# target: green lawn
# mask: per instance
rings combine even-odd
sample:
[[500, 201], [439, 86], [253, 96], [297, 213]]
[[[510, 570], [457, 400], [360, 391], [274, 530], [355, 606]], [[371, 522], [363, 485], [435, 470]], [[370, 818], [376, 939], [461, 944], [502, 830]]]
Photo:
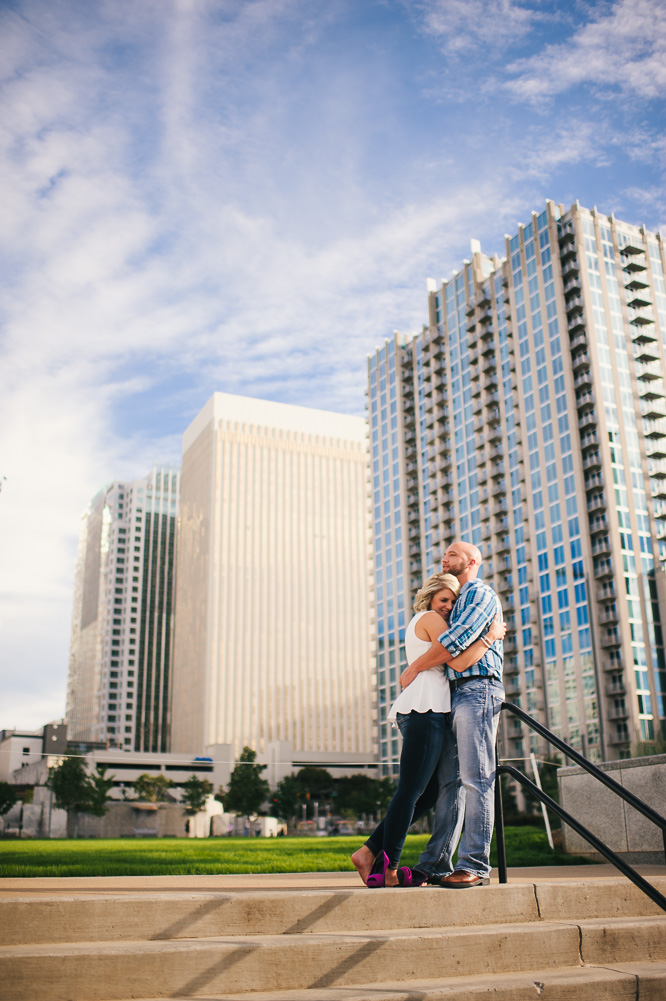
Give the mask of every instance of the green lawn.
[[[152, 839], [0, 841], [0, 877], [167, 875], [354, 871], [348, 857], [363, 842], [361, 837], [253, 839], [227, 837], [216, 839]], [[508, 827], [506, 831], [507, 861], [508, 866], [563, 865], [589, 863], [583, 856], [569, 856], [549, 848], [544, 831], [532, 827]], [[409, 835], [402, 858], [402, 864], [414, 864], [428, 839], [428, 835]], [[491, 862], [496, 865], [494, 845]]]

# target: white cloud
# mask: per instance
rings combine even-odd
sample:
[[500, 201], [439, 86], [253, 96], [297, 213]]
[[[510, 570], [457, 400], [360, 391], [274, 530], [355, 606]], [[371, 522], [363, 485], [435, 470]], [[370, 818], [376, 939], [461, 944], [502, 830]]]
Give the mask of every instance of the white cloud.
[[517, 97], [530, 101], [539, 101], [587, 83], [612, 93], [619, 91], [645, 99], [662, 98], [666, 93], [666, 7], [661, 0], [619, 0], [609, 9], [604, 5], [595, 12], [591, 20], [579, 27], [565, 43], [549, 46], [528, 58], [516, 61], [506, 69], [515, 77], [506, 83], [506, 88]]
[[[366, 354], [396, 325], [408, 331], [420, 327], [426, 313], [424, 279], [435, 261], [450, 267], [491, 203], [499, 214], [505, 201], [501, 182], [472, 183], [406, 204], [374, 204], [355, 174], [355, 153], [364, 131], [349, 134], [344, 100], [357, 115], [355, 92], [347, 79], [337, 92], [335, 114], [320, 126], [322, 144], [312, 164], [285, 147], [281, 133], [291, 112], [288, 89], [260, 97], [244, 117], [242, 89], [255, 86], [250, 50], [263, 45], [309, 7], [295, 2], [219, 5], [186, 3], [101, 4], [102, 22], [96, 23], [87, 4], [79, 21], [64, 17], [69, 5], [32, 2], [25, 7], [33, 23], [11, 19], [19, 59], [5, 86], [1, 160], [9, 212], [2, 251], [9, 268], [3, 303], [5, 326], [0, 393], [0, 474], [8, 477], [0, 499], [0, 624], [3, 635], [3, 710], [24, 701], [27, 719], [12, 714], [6, 725], [38, 725], [33, 709], [53, 718], [63, 712], [76, 543], [80, 514], [93, 495], [110, 479], [140, 476], [160, 457], [174, 454], [178, 435], [214, 388], [362, 413]], [[285, 56], [291, 64], [317, 36], [318, 25], [307, 24]], [[325, 159], [337, 186], [316, 186], [316, 174]], [[123, 49], [132, 43], [142, 49], [130, 72]], [[346, 167], [336, 179], [334, 159], [339, 148]], [[513, 219], [521, 201], [509, 197], [505, 212]], [[210, 16], [221, 12], [232, 20], [213, 24]], [[52, 693], [53, 708], [45, 712], [44, 693]], [[148, 416], [132, 416], [133, 407], [150, 410]]]
[[[0, 374], [0, 474], [8, 477], [0, 499], [0, 626], [3, 636], [3, 708], [31, 691], [64, 693], [76, 541], [81, 510], [110, 479], [143, 476], [154, 462], [177, 455], [179, 434], [214, 389], [362, 413], [366, 355], [394, 329], [418, 330], [426, 316], [425, 276], [448, 273], [466, 253], [470, 235], [500, 234], [537, 205], [554, 173], [573, 163], [601, 164], [593, 128], [579, 120], [573, 136], [541, 125], [537, 133], [490, 133], [480, 120], [449, 133], [414, 89], [400, 115], [383, 102], [395, 62], [379, 43], [362, 59], [347, 60], [345, 36], [321, 37], [346, 10], [357, 12], [350, 0], [141, 0], [18, 0], [16, 11], [0, 12], [0, 59], [8, 68], [1, 84], [0, 165], [4, 180], [2, 342]], [[540, 11], [508, 0], [496, 7], [449, 2], [418, 5], [429, 29], [448, 53], [527, 36]], [[39, 725], [13, 716], [6, 725]], [[411, 129], [411, 118], [422, 115], [423, 129]], [[54, 717], [65, 711], [62, 703], [44, 715]]]
[[420, 18], [423, 30], [436, 39], [446, 53], [460, 56], [480, 46], [499, 50], [514, 45], [530, 32], [543, 16], [537, 8], [511, 0], [501, 0], [491, 3], [486, 0], [407, 0], [407, 5]]

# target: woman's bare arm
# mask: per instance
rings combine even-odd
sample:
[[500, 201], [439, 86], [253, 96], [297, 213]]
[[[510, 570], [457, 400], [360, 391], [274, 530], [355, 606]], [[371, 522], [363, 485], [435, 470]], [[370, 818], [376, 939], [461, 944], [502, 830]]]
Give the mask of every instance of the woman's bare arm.
[[[447, 626], [442, 629], [442, 620], [438, 613], [432, 613], [439, 621], [439, 625], [435, 620], [431, 620], [429, 615], [423, 616], [418, 625], [423, 624], [426, 632], [431, 640], [431, 647], [405, 669], [400, 678], [401, 687], [404, 688], [413, 681], [419, 672], [439, 666], [445, 665], [460, 673], [480, 660], [489, 649], [480, 637], [460, 654], [455, 657], [437, 640]], [[491, 643], [504, 637], [507, 629], [505, 623], [496, 618], [484, 636]], [[431, 636], [430, 630], [438, 630], [435, 636]]]

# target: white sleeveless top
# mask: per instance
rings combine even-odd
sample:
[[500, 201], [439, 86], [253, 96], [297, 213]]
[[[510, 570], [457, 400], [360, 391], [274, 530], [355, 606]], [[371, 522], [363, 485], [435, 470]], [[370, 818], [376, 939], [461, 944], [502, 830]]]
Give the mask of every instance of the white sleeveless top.
[[[395, 724], [397, 713], [407, 714], [412, 711], [424, 713], [429, 710], [446, 713], [450, 711], [450, 686], [440, 666], [421, 672], [401, 693], [390, 708], [387, 719]], [[423, 611], [416, 614], [407, 626], [405, 636], [405, 648], [408, 664], [412, 663], [431, 646], [430, 640], [421, 640], [415, 633], [416, 622], [427, 612]]]

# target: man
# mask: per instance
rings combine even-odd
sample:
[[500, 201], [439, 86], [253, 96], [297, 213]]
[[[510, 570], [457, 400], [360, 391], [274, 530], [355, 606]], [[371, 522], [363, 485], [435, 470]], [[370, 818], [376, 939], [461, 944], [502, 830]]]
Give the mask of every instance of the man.
[[[429, 874], [429, 882], [449, 888], [465, 888], [488, 884], [490, 869], [489, 855], [494, 819], [495, 743], [500, 710], [504, 697], [502, 682], [503, 650], [500, 640], [492, 644], [486, 643], [488, 650], [482, 659], [472, 667], [460, 672], [446, 668], [451, 686], [450, 740], [443, 750], [438, 771], [440, 786], [433, 835], [417, 864], [418, 869]], [[450, 617], [449, 628], [439, 636], [439, 642], [409, 666], [399, 680], [404, 688], [419, 672], [449, 661], [483, 635], [494, 618], [502, 613], [499, 598], [491, 587], [478, 578], [482, 557], [477, 547], [457, 540], [447, 550], [442, 560], [442, 571], [454, 574], [463, 586]], [[456, 870], [450, 873], [450, 861], [459, 827], [459, 816], [464, 802], [464, 824], [459, 846]]]

